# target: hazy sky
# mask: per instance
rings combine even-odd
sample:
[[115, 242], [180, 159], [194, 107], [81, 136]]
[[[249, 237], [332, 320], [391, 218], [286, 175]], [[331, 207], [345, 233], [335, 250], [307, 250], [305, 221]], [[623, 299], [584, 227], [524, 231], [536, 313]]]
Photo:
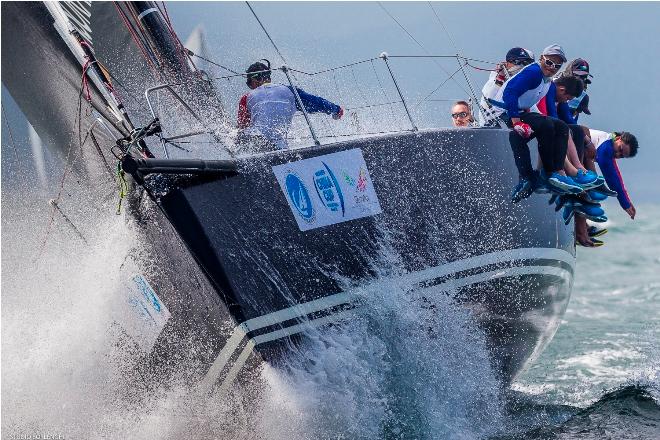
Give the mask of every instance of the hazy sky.
[[[545, 46], [555, 42], [562, 45], [569, 59], [582, 57], [588, 60], [595, 78], [589, 89], [591, 116], [583, 116], [579, 121], [595, 129], [631, 131], [640, 140], [640, 152], [636, 158], [618, 161], [633, 201], [658, 201], [660, 154], [657, 131], [660, 124], [657, 108], [660, 97], [660, 48], [660, 2], [621, 3], [581, 2], [521, 2], [509, 3], [487, 2], [443, 2], [432, 5], [462, 54], [474, 58], [497, 61], [502, 59], [509, 48], [519, 45], [533, 50], [537, 56]], [[427, 54], [383, 10], [376, 2], [253, 2], [253, 7], [290, 65], [309, 71], [377, 56], [383, 49], [390, 54]], [[168, 8], [177, 31], [184, 40], [198, 23], [204, 26], [212, 54], [219, 61], [236, 70], [243, 70], [254, 61], [265, 57], [277, 64], [282, 62], [244, 2], [167, 2]], [[454, 54], [456, 50], [427, 2], [383, 2], [385, 7], [424, 47], [429, 54]], [[422, 96], [436, 87], [447, 76], [433, 63], [415, 67], [399, 60], [393, 65], [406, 95]], [[446, 98], [465, 97], [449, 82], [447, 89], [437, 95]], [[483, 84], [488, 74], [472, 70], [469, 74], [479, 89]], [[448, 116], [439, 115], [439, 125], [449, 125]]]
[[[660, 2], [615, 3], [475, 2], [432, 3], [438, 18], [428, 2], [383, 2], [383, 6], [406, 28], [423, 47], [414, 42], [387, 14], [377, 2], [253, 2], [252, 6], [268, 30], [290, 66], [309, 72], [378, 56], [384, 50], [391, 55], [460, 54], [483, 60], [500, 61], [510, 47], [522, 46], [533, 50], [537, 56], [545, 46], [554, 43], [562, 44], [569, 59], [582, 57], [588, 60], [595, 78], [589, 89], [591, 116], [582, 115], [580, 122], [593, 128], [610, 131], [625, 130], [637, 135], [641, 151], [636, 158], [618, 161], [633, 202], [658, 202], [660, 153], [657, 131], [660, 125], [657, 106], [660, 101], [660, 25]], [[184, 41], [197, 25], [203, 25], [212, 58], [236, 71], [243, 71], [251, 63], [265, 57], [276, 66], [283, 63], [244, 2], [166, 2], [175, 29]], [[392, 66], [406, 98], [413, 107], [448, 77], [433, 60], [391, 59]], [[449, 126], [448, 100], [469, 98], [467, 91], [449, 80], [432, 98], [417, 109], [436, 126]], [[330, 77], [325, 76], [303, 84], [308, 91], [324, 95], [331, 92]], [[350, 96], [325, 96], [345, 105], [373, 98], [364, 88]], [[246, 90], [244, 84], [237, 82], [233, 94], [225, 95], [226, 104], [232, 111], [238, 96]], [[477, 91], [487, 79], [487, 72], [467, 69]], [[357, 81], [374, 81], [366, 64], [356, 71]], [[452, 59], [437, 61], [448, 73], [457, 70], [456, 61]], [[342, 71], [346, 88], [352, 84], [347, 71]], [[408, 128], [406, 118], [400, 117], [404, 128]], [[2, 98], [7, 110], [12, 106]], [[440, 22], [451, 35], [451, 41]]]

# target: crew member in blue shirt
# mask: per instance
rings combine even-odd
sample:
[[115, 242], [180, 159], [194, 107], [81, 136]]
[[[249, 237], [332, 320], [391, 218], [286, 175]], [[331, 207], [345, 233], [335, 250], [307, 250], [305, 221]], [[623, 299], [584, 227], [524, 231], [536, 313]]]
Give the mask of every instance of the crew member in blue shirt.
[[[490, 100], [491, 104], [500, 108], [507, 114], [502, 116], [515, 133], [525, 139], [529, 139], [534, 133], [538, 141], [539, 154], [543, 164], [543, 176], [551, 189], [561, 193], [579, 193], [583, 191], [581, 185], [566, 175], [563, 169], [568, 143], [569, 129], [565, 122], [555, 118], [530, 111], [547, 93], [552, 84], [551, 80], [566, 60], [563, 50], [559, 45], [554, 44], [544, 49], [537, 63], [528, 65], [512, 78], [506, 81], [494, 99]], [[520, 174], [520, 182], [514, 190], [512, 200], [516, 198], [516, 193], [520, 191], [526, 192], [534, 187], [534, 173], [530, 166], [529, 151], [525, 147], [526, 153], [521, 155], [514, 151], [514, 158]]]

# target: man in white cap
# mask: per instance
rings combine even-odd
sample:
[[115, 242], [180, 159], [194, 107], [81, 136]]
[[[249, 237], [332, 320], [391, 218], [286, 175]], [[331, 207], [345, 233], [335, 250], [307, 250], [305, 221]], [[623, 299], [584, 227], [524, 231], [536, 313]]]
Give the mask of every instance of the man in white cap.
[[[570, 193], [577, 194], [584, 190], [581, 185], [565, 174], [563, 170], [567, 149], [569, 129], [564, 121], [529, 111], [547, 94], [552, 83], [551, 81], [566, 60], [563, 50], [559, 45], [553, 44], [543, 50], [538, 62], [526, 66], [516, 75], [505, 82], [494, 98], [490, 100], [491, 104], [501, 109], [502, 113], [501, 117], [514, 131], [510, 137], [515, 160], [521, 178], [512, 195], [512, 201], [519, 201], [531, 194], [537, 184], [535, 174], [532, 168], [527, 142], [534, 134], [538, 141], [539, 155], [543, 164], [542, 178], [550, 190], [564, 194]], [[522, 139], [516, 139], [516, 134]]]

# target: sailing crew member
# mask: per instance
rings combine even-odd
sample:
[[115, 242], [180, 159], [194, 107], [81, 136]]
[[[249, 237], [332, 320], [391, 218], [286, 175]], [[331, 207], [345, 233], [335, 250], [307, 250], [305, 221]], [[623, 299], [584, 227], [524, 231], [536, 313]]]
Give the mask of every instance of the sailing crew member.
[[[543, 166], [542, 177], [549, 188], [560, 193], [578, 193], [583, 191], [583, 187], [565, 174], [563, 168], [567, 149], [569, 128], [564, 121], [530, 111], [548, 91], [552, 84], [551, 79], [559, 70], [566, 59], [562, 48], [556, 43], [544, 49], [538, 62], [526, 66], [516, 75], [504, 83], [494, 98], [488, 101], [500, 110], [500, 116], [515, 133], [527, 141], [534, 133], [537, 137], [539, 153]], [[520, 181], [513, 191], [512, 200], [516, 197], [516, 193], [534, 187], [534, 171], [526, 167], [530, 162], [528, 149], [525, 144], [524, 153], [515, 148], [517, 144], [512, 140], [513, 132], [510, 137], [514, 151], [514, 158], [520, 174]]]
[[581, 58], [577, 58], [570, 63], [564, 74], [567, 74], [575, 76], [583, 80], [584, 86], [584, 90], [581, 95], [569, 101], [568, 104], [571, 110], [573, 118], [577, 121], [580, 113], [584, 113], [588, 115], [592, 115], [588, 107], [589, 103], [589, 96], [586, 92], [589, 84], [591, 84], [589, 77], [594, 77], [589, 72], [589, 65], [587, 61]]
[[[237, 123], [239, 129], [243, 130], [242, 134], [251, 137], [262, 137], [278, 149], [286, 149], [288, 145], [286, 139], [294, 114], [301, 109], [295, 96], [292, 87], [271, 83], [271, 72], [269, 60], [261, 59], [267, 63], [255, 62], [246, 69], [247, 78], [246, 83], [251, 91], [242, 96], [239, 103]], [[307, 93], [299, 88], [295, 88], [305, 109], [309, 113], [315, 113], [319, 112], [329, 114], [335, 119], [340, 119], [344, 113], [343, 108], [323, 98]]]
[[[488, 100], [494, 98], [498, 91], [506, 80], [512, 77], [524, 67], [534, 62], [534, 55], [532, 51], [519, 47], [514, 47], [507, 52], [504, 62], [498, 63], [495, 70], [490, 73], [488, 80], [482, 89], [482, 98], [480, 103], [483, 113], [479, 115], [481, 126], [496, 126], [495, 117], [489, 113], [493, 107]], [[495, 112], [498, 114], [502, 112]]]
[[472, 127], [474, 123], [474, 118], [470, 107], [468, 102], [462, 100], [454, 103], [451, 110], [452, 123], [454, 127]]
[[617, 199], [622, 209], [629, 215], [631, 219], [635, 218], [636, 210], [629, 196], [624, 184], [623, 179], [616, 163], [616, 159], [632, 157], [636, 156], [638, 149], [638, 142], [635, 136], [628, 132], [614, 132], [610, 133], [602, 131], [589, 129], [590, 141], [586, 147], [587, 165], [591, 160], [592, 168], [594, 160], [598, 165], [608, 186], [612, 190], [617, 192]]
[[[568, 142], [567, 155], [564, 166], [565, 172], [581, 185], [591, 186], [597, 179], [597, 175], [584, 167], [581, 159], [583, 155], [586, 127], [579, 126], [574, 118], [568, 103], [573, 97], [582, 95], [584, 82], [579, 78], [571, 75], [560, 75], [554, 79], [548, 92], [537, 106], [542, 113], [559, 119], [568, 124], [570, 131]], [[541, 109], [545, 109], [545, 113]]]

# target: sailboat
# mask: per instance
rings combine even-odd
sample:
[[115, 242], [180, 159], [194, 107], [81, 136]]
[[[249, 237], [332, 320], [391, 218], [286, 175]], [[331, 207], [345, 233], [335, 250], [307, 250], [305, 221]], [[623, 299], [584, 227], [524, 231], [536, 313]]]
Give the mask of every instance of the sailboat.
[[[338, 325], [361, 312], [355, 289], [380, 282], [428, 292], [428, 300], [443, 294], [469, 309], [486, 336], [493, 366], [507, 385], [537, 357], [552, 338], [568, 305], [573, 281], [575, 253], [573, 232], [542, 199], [532, 198], [519, 205], [510, 205], [507, 195], [516, 174], [508, 143], [508, 129], [413, 129], [320, 142], [313, 130], [306, 148], [236, 154], [222, 129], [232, 125], [211, 81], [190, 63], [191, 51], [184, 48], [173, 29], [164, 5], [148, 2], [2, 2], [2, 81], [46, 144], [64, 154], [75, 154], [77, 171], [91, 192], [119, 166], [119, 178], [128, 180], [127, 208], [141, 229], [155, 274], [141, 273], [132, 278], [135, 301], [145, 307], [156, 332], [143, 344], [139, 330], [130, 334], [144, 351], [145, 368], [166, 372], [178, 363], [192, 363], [191, 380], [204, 389], [226, 388], [251, 365], [279, 360], [304, 341], [306, 329]], [[153, 95], [167, 93], [183, 126], [183, 135], [164, 136], [165, 122], [155, 114]], [[386, 281], [375, 267], [382, 256], [392, 256]], [[175, 142], [183, 138], [214, 148], [184, 149]], [[80, 107], [92, 109], [86, 118]]]

